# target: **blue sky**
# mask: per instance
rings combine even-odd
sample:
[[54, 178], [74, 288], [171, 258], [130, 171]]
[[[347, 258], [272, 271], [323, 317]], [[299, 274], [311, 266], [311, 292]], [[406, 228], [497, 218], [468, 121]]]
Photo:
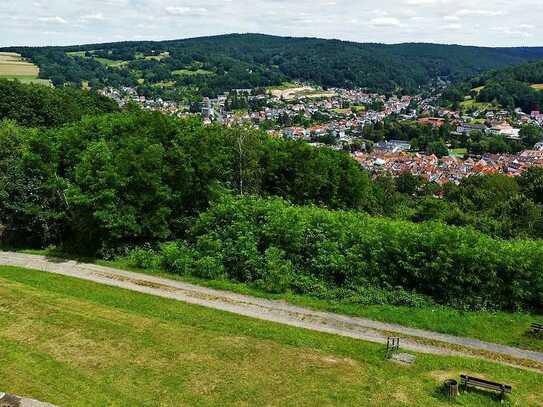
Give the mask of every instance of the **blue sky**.
[[0, 46], [19, 45], [60, 45], [131, 40], [150, 40], [173, 39], [236, 32], [254, 32], [281, 35], [335, 38], [363, 42], [430, 42], [493, 46], [543, 46], [543, 0], [525, 0], [510, 1], [494, 0], [257, 0], [212, 0], [198, 1], [176, 0], [0, 0]]

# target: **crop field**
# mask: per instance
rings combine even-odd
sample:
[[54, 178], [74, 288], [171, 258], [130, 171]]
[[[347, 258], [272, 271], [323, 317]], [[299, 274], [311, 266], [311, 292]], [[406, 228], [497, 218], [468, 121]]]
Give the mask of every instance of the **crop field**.
[[8, 53], [0, 52], [0, 77], [9, 78], [37, 78], [39, 74], [39, 68], [35, 65], [30, 62], [25, 61], [19, 54], [13, 53]]
[[[402, 365], [385, 360], [383, 346], [352, 339], [304, 330], [194, 306], [171, 300], [36, 271], [0, 266], [0, 381], [3, 391], [39, 399], [61, 406], [177, 406], [188, 405], [211, 406], [310, 406], [323, 405], [346, 406], [448, 406], [452, 404], [439, 392], [443, 381], [466, 373], [514, 385], [514, 391], [505, 405], [520, 406], [541, 406], [543, 402], [543, 381], [540, 374], [477, 360], [419, 354], [414, 365]], [[486, 392], [472, 391], [461, 395], [454, 404], [461, 406], [497, 406], [496, 396]]]
[[46, 79], [42, 79], [38, 78], [39, 72], [39, 67], [25, 60], [18, 54], [14, 53], [0, 52], [0, 79], [16, 79], [24, 83], [34, 83], [47, 86], [51, 86], [51, 82]]
[[543, 83], [539, 83], [541, 84], [533, 84], [530, 86], [534, 89], [539, 90], [543, 90]]

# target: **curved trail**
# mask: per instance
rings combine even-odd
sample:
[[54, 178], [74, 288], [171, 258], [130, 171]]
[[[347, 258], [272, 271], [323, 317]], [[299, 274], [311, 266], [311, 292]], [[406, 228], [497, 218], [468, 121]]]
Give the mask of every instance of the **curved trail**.
[[454, 336], [361, 318], [314, 310], [291, 305], [284, 302], [264, 299], [212, 289], [149, 275], [125, 271], [107, 267], [48, 257], [9, 252], [0, 252], [0, 265], [23, 267], [67, 276], [181, 301], [250, 317], [317, 331], [329, 333], [379, 343], [385, 343], [388, 336], [402, 336], [401, 349], [430, 354], [477, 357], [504, 364], [534, 369], [543, 372], [543, 353], [525, 350], [468, 338]]

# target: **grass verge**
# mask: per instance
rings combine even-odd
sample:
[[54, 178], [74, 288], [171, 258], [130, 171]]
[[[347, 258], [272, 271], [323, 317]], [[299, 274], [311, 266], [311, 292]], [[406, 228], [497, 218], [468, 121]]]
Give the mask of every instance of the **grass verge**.
[[245, 284], [221, 280], [207, 280], [194, 277], [177, 275], [158, 270], [144, 270], [130, 266], [126, 260], [106, 261], [89, 258], [79, 258], [52, 250], [22, 250], [26, 253], [52, 256], [76, 259], [82, 262], [94, 263], [105, 266], [187, 282], [202, 286], [270, 299], [285, 301], [292, 304], [309, 308], [360, 317], [453, 335], [472, 338], [490, 342], [536, 351], [543, 351], [543, 338], [535, 336], [530, 333], [530, 325], [534, 322], [543, 323], [543, 316], [526, 313], [516, 313], [481, 311], [464, 311], [444, 306], [440, 306], [417, 308], [387, 305], [363, 305], [320, 299], [291, 293], [283, 294], [271, 294], [258, 288]]
[[[508, 401], [509, 405], [534, 406], [543, 404], [543, 382], [539, 374], [469, 359], [418, 355], [415, 365], [403, 366], [383, 360], [383, 347], [347, 338], [308, 331], [238, 316], [170, 300], [56, 275], [10, 267], [0, 267], [0, 381], [3, 390], [44, 400], [63, 406], [107, 405], [112, 406], [169, 406], [188, 405], [211, 406], [239, 405], [298, 406], [335, 405], [383, 406], [398, 405], [421, 406], [450, 406], [439, 390], [442, 380], [457, 376], [462, 372], [512, 384], [515, 391]], [[460, 396], [456, 405], [469, 406], [495, 405], [497, 399], [489, 393], [473, 391]]]

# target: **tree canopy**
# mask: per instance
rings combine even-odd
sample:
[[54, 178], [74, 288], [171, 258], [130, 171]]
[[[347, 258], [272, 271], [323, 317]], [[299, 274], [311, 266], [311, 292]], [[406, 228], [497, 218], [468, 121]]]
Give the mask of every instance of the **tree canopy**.
[[159, 84], [175, 81], [178, 89], [184, 87], [185, 95], [195, 89], [199, 95], [210, 96], [231, 89], [263, 87], [291, 80], [309, 81], [327, 87], [362, 87], [381, 92], [401, 90], [413, 92], [439, 78], [451, 80], [464, 79], [487, 70], [532, 60], [543, 56], [543, 48], [485, 48], [430, 44], [366, 44], [324, 39], [279, 37], [256, 34], [233, 34], [182, 40], [153, 42], [126, 42], [64, 47], [11, 47], [2, 50], [17, 52], [30, 59], [40, 67], [40, 76], [51, 79], [56, 86], [68, 83], [79, 85], [85, 80], [92, 86], [139, 86], [141, 91], [151, 94], [175, 93]]

